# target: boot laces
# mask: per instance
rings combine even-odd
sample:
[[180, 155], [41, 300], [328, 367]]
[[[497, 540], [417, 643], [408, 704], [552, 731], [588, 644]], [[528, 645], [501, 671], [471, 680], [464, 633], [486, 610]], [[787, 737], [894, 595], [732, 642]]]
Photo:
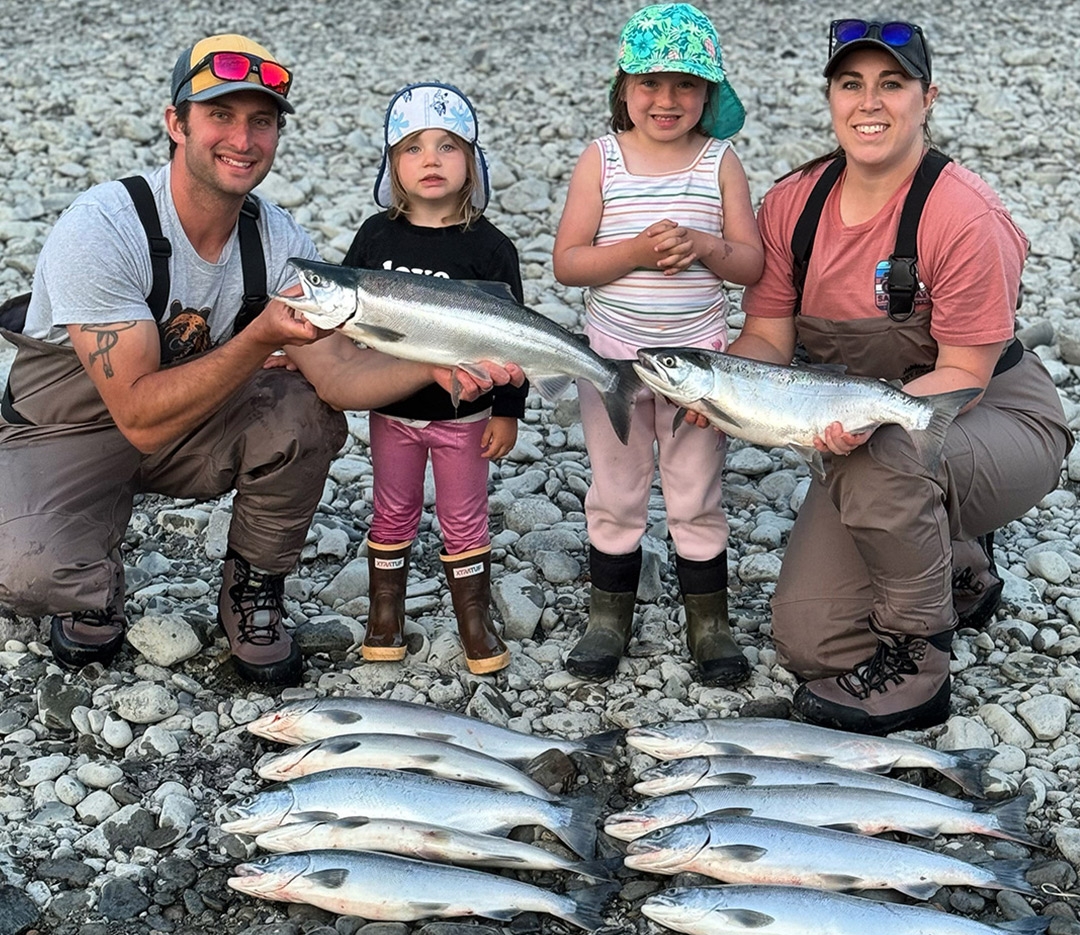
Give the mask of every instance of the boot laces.
[[965, 592], [976, 595], [981, 594], [985, 589], [985, 585], [982, 581], [977, 579], [975, 573], [971, 567], [954, 570], [952, 577], [952, 590], [955, 591]]
[[284, 576], [272, 574], [255, 568], [238, 556], [235, 560], [235, 583], [228, 589], [233, 611], [238, 615], [238, 640], [258, 645], [271, 645], [281, 638], [279, 623], [284, 614], [283, 605]]
[[902, 685], [906, 676], [918, 674], [918, 664], [926, 655], [926, 641], [919, 639], [908, 639], [894, 644], [880, 642], [872, 658], [868, 661], [858, 665], [850, 672], [838, 677], [837, 681], [841, 688], [857, 699], [865, 700], [874, 692], [886, 692], [891, 684]]
[[117, 625], [117, 611], [112, 606], [101, 610], [82, 610], [73, 612], [69, 615], [73, 624], [95, 627], [112, 627]]

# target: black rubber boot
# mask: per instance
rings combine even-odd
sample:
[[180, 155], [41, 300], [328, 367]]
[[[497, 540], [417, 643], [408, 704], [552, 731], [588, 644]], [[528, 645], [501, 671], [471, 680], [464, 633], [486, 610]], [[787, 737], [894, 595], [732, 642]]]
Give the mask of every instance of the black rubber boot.
[[642, 562], [641, 548], [632, 553], [621, 555], [610, 555], [590, 546], [590, 570], [592, 578], [588, 624], [585, 633], [567, 656], [566, 667], [570, 673], [582, 678], [597, 680], [608, 678], [614, 674], [630, 639], [637, 586]]
[[732, 687], [746, 680], [750, 673], [750, 665], [731, 635], [727, 598], [727, 558], [726, 550], [715, 558], [707, 561], [692, 561], [676, 554], [676, 567], [686, 613], [688, 647], [699, 671], [699, 679], [703, 684]]

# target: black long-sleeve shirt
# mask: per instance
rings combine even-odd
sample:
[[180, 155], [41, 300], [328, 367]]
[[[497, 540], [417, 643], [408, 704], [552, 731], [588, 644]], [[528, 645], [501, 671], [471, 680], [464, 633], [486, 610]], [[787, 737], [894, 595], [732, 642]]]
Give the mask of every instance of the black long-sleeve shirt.
[[[401, 216], [391, 221], [385, 212], [369, 218], [361, 225], [342, 265], [370, 269], [404, 270], [423, 275], [438, 275], [460, 280], [505, 282], [519, 303], [524, 301], [518, 256], [513, 242], [482, 216], [467, 231], [458, 226], [435, 228], [414, 226]], [[375, 410], [389, 416], [428, 421], [443, 421], [469, 416], [491, 407], [492, 416], [523, 417], [528, 386], [502, 385], [470, 402], [461, 401], [455, 411], [449, 393], [433, 382], [405, 399]]]

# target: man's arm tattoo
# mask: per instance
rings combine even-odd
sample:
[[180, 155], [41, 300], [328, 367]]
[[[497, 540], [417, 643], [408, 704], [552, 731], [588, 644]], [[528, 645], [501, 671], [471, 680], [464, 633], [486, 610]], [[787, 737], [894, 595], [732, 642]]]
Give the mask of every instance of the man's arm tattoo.
[[118, 342], [118, 336], [119, 332], [133, 328], [137, 322], [129, 321], [130, 322], [110, 323], [106, 325], [85, 324], [80, 327], [81, 332], [97, 335], [97, 350], [91, 353], [88, 358], [88, 369], [93, 366], [95, 358], [101, 357], [105, 379], [113, 378], [114, 373], [109, 354]]

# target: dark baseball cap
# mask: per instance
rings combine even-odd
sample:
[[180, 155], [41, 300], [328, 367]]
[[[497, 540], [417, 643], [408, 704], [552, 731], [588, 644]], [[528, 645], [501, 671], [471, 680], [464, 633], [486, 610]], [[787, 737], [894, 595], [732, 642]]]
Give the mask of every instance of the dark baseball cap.
[[881, 22], [852, 19], [834, 20], [830, 27], [829, 57], [824, 70], [825, 77], [830, 77], [843, 57], [849, 53], [861, 48], [877, 48], [888, 52], [900, 65], [910, 77], [931, 81], [931, 57], [921, 28], [914, 24], [903, 22]]

